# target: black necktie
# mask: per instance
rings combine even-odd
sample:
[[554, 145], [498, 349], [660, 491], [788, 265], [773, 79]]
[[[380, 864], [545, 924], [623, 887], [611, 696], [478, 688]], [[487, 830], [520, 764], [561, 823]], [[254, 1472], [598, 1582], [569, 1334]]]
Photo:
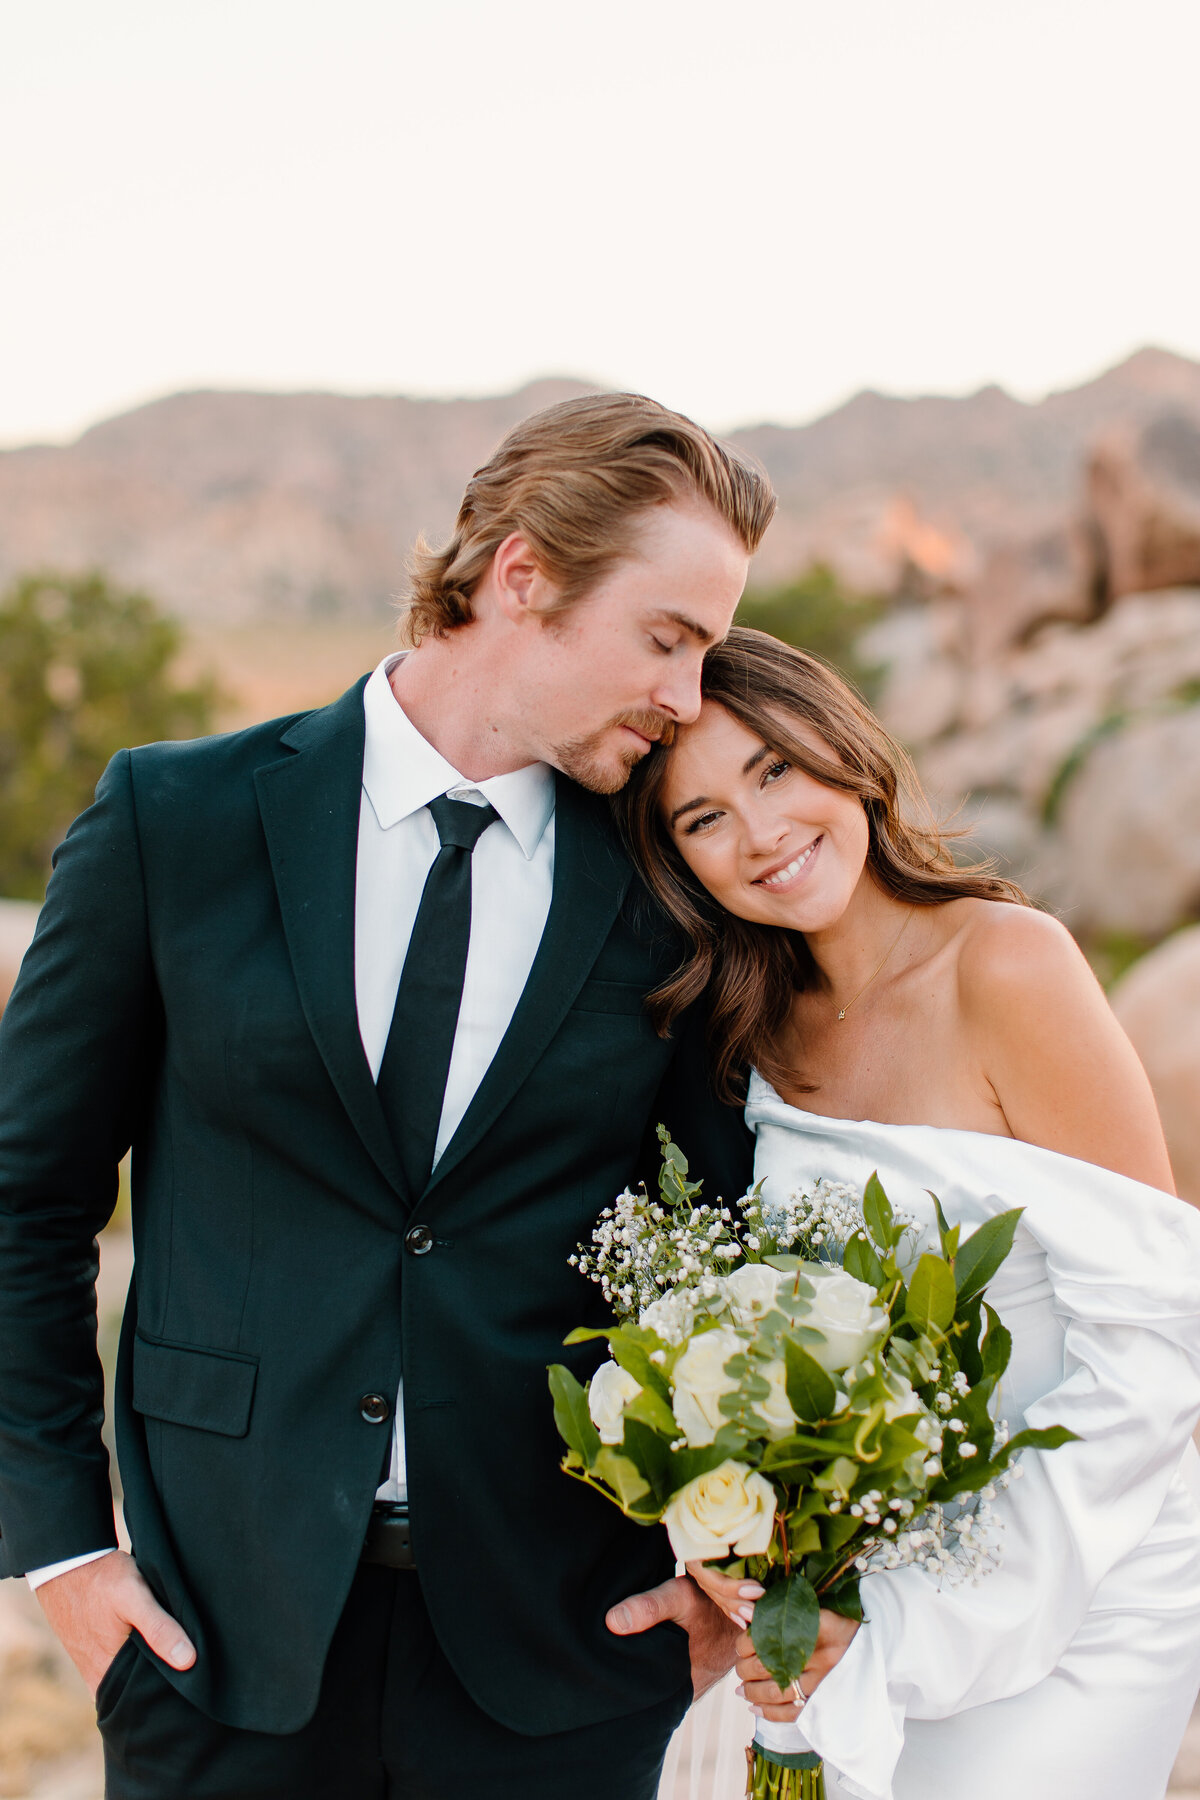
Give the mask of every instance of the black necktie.
[[480, 835], [499, 816], [491, 805], [480, 806], [442, 796], [429, 803], [442, 845], [427, 877], [406, 956], [377, 1086], [414, 1202], [429, 1181], [460, 1007], [470, 937], [472, 852]]

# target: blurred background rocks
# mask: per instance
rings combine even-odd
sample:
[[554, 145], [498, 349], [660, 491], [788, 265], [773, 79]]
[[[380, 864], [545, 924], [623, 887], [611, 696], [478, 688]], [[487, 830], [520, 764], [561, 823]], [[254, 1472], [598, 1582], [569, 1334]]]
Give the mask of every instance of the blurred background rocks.
[[[1027, 405], [992, 387], [966, 399], [899, 399], [867, 392], [807, 427], [753, 426], [736, 437], [768, 467], [782, 503], [755, 566], [741, 618], [827, 656], [861, 685], [914, 757], [938, 807], [972, 828], [967, 850], [985, 849], [1069, 924], [1104, 982], [1155, 1086], [1181, 1193], [1200, 1203], [1200, 364], [1149, 349], [1085, 386]], [[244, 724], [331, 700], [395, 643], [406, 554], [419, 530], [435, 539], [449, 528], [464, 482], [515, 420], [584, 387], [550, 380], [484, 401], [213, 393], [176, 395], [96, 426], [72, 446], [0, 452], [0, 1009], [34, 929], [51, 851], [118, 746]], [[90, 1701], [21, 1583], [0, 1583], [0, 1800], [99, 1800], [102, 1784]], [[102, 1239], [101, 1344], [109, 1367], [131, 1261], [124, 1185], [116, 1218]], [[1172, 1793], [1200, 1793], [1200, 1729], [1185, 1744]]]

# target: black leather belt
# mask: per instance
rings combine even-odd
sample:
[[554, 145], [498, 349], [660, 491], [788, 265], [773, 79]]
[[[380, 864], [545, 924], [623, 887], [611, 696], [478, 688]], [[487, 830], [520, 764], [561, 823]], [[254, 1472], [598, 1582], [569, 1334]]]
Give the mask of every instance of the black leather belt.
[[362, 1561], [399, 1570], [414, 1570], [416, 1565], [412, 1546], [409, 1511], [406, 1503], [376, 1502], [373, 1507], [361, 1556]]

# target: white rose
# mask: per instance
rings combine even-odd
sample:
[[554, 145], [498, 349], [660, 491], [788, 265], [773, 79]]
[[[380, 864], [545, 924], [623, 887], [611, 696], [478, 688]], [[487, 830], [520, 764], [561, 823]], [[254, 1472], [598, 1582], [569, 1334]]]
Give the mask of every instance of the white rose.
[[732, 1327], [721, 1326], [696, 1336], [676, 1364], [673, 1377], [675, 1418], [692, 1448], [710, 1445], [726, 1420], [719, 1407], [720, 1398], [737, 1390], [740, 1381], [724, 1373], [724, 1364], [746, 1347]]
[[753, 1410], [766, 1423], [769, 1438], [774, 1441], [787, 1436], [796, 1430], [797, 1420], [786, 1394], [786, 1378], [785, 1365], [780, 1358], [764, 1366], [758, 1365], [756, 1371], [766, 1378], [770, 1386], [770, 1392], [766, 1400], [755, 1402]]
[[588, 1389], [588, 1409], [603, 1444], [613, 1446], [622, 1444], [624, 1432], [624, 1409], [642, 1390], [640, 1384], [614, 1361], [610, 1360], [602, 1365], [593, 1376]]
[[774, 1306], [779, 1286], [783, 1280], [788, 1279], [767, 1264], [746, 1264], [723, 1279], [723, 1287], [729, 1301], [732, 1318], [737, 1327], [752, 1328]]
[[922, 1404], [906, 1376], [889, 1370], [884, 1377], [889, 1396], [885, 1403], [884, 1417], [886, 1422], [924, 1412]]
[[804, 1343], [804, 1349], [830, 1374], [843, 1371], [863, 1357], [888, 1324], [888, 1314], [879, 1304], [875, 1289], [835, 1267], [809, 1263], [804, 1266], [803, 1273], [816, 1290], [806, 1312], [797, 1316], [797, 1322], [820, 1331], [824, 1341], [820, 1343]]
[[691, 1481], [672, 1498], [663, 1516], [673, 1550], [682, 1562], [715, 1560], [731, 1553], [741, 1556], [764, 1554], [770, 1542], [775, 1516], [775, 1493], [770, 1481], [733, 1460], [727, 1460], [716, 1469]]

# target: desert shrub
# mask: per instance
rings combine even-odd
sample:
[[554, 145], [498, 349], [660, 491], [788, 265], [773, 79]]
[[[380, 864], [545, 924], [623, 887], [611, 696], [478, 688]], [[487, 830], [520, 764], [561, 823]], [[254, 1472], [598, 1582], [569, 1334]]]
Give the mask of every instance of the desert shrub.
[[831, 663], [871, 699], [882, 672], [860, 656], [857, 647], [859, 638], [881, 615], [884, 602], [874, 597], [854, 594], [843, 587], [830, 567], [818, 562], [792, 582], [769, 589], [748, 590], [738, 610], [736, 623], [762, 630], [794, 646], [811, 652]]
[[191, 737], [209, 730], [218, 695], [210, 681], [180, 686], [170, 668], [181, 644], [181, 630], [144, 594], [118, 590], [100, 572], [68, 577], [45, 573], [19, 578], [0, 600], [0, 895], [41, 901], [49, 871], [51, 852], [73, 817], [88, 805], [104, 765], [118, 748], [158, 740]]

